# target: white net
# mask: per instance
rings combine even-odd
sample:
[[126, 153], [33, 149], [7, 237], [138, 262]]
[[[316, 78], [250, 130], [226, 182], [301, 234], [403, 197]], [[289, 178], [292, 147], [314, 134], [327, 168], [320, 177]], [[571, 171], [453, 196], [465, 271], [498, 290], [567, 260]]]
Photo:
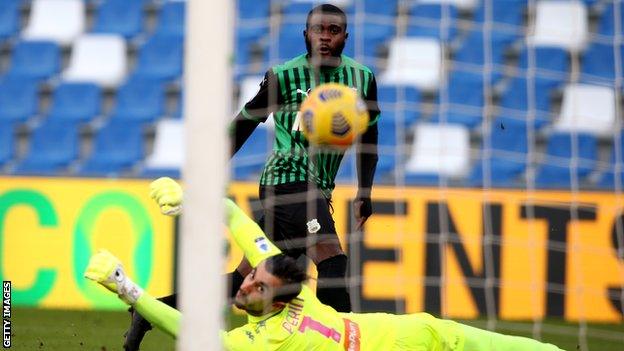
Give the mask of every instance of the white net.
[[[624, 294], [624, 234], [622, 230], [622, 163], [621, 106], [623, 49], [621, 20], [624, 15], [621, 1], [446, 0], [404, 1], [343, 0], [333, 2], [347, 12], [349, 36], [344, 53], [372, 69], [377, 78], [381, 117], [379, 121], [379, 158], [373, 191], [374, 213], [363, 232], [354, 231], [349, 201], [353, 198], [357, 177], [352, 151], [343, 161], [333, 196], [335, 224], [350, 258], [349, 287], [355, 311], [427, 312], [453, 319], [478, 319], [473, 323], [489, 329], [515, 332], [585, 350], [622, 345], [624, 334], [615, 327], [622, 323]], [[265, 70], [305, 52], [303, 32], [308, 11], [320, 1], [256, 1], [238, 0], [235, 51], [235, 79], [239, 85], [239, 107], [254, 94]], [[272, 126], [258, 128], [234, 161], [233, 178], [255, 182], [273, 143]], [[244, 190], [241, 199], [254, 199], [253, 190]]]

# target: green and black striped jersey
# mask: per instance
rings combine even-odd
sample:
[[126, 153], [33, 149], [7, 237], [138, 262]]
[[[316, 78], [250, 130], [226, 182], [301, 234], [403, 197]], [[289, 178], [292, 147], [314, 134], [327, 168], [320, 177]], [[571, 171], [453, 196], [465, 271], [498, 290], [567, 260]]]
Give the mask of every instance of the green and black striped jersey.
[[275, 137], [273, 150], [266, 163], [260, 179], [260, 185], [277, 185], [302, 181], [312, 181], [328, 196], [335, 186], [334, 182], [343, 156], [342, 152], [333, 151], [317, 152], [311, 157], [308, 153], [308, 143], [303, 134], [300, 127], [299, 107], [307, 95], [314, 87], [323, 83], [334, 82], [343, 84], [357, 90], [368, 106], [370, 117], [369, 129], [375, 128], [374, 144], [376, 144], [377, 120], [380, 116], [377, 101], [377, 89], [374, 75], [369, 68], [344, 55], [339, 66], [334, 68], [315, 68], [310, 65], [305, 54], [271, 68], [266, 74], [255, 97], [248, 102], [240, 113], [244, 118], [263, 123], [272, 112], [275, 128]]

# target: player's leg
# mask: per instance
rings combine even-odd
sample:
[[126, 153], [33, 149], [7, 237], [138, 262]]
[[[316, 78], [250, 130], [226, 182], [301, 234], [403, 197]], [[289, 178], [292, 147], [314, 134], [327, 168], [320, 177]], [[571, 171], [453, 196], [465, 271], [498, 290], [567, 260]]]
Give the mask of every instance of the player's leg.
[[516, 336], [506, 335], [485, 330], [476, 328], [462, 324], [460, 324], [465, 336], [464, 351], [547, 351], [564, 351], [553, 344], [543, 343], [529, 338]]
[[315, 191], [314, 196], [311, 200], [307, 182], [276, 186], [261, 193], [266, 214], [271, 213], [280, 229], [280, 235], [286, 240], [284, 245], [289, 252], [301, 250], [316, 264], [318, 273], [317, 296], [321, 302], [331, 306], [340, 312], [351, 312], [350, 297], [346, 287], [345, 280], [348, 262], [347, 257], [341, 247], [330, 211], [328, 201], [319, 193]]

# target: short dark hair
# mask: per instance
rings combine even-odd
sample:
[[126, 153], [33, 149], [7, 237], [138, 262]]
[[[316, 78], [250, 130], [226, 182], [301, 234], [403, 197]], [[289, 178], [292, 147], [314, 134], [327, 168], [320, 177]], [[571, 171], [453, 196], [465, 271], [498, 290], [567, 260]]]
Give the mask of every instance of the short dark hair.
[[306, 29], [309, 28], [309, 23], [311, 18], [313, 14], [317, 13], [324, 14], [332, 14], [337, 15], [343, 18], [344, 22], [344, 28], [346, 31], [347, 25], [347, 17], [344, 11], [338, 7], [334, 5], [330, 4], [323, 4], [317, 6], [310, 10], [307, 16], [306, 23]]
[[299, 265], [295, 259], [284, 254], [279, 254], [266, 259], [265, 267], [268, 272], [282, 281], [282, 286], [278, 288], [273, 299], [274, 302], [288, 302], [297, 296], [301, 291], [302, 286], [301, 285], [308, 277], [304, 269]]

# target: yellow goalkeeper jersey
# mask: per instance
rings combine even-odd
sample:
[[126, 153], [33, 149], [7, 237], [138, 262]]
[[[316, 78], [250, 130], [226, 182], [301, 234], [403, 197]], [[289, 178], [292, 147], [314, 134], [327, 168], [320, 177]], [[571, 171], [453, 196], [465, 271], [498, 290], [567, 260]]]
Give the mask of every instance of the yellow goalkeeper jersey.
[[248, 324], [222, 334], [224, 346], [228, 350], [308, 350], [347, 351], [412, 350], [417, 351], [461, 351], [463, 347], [463, 333], [456, 322], [438, 319], [426, 313], [406, 315], [396, 315], [384, 313], [339, 313], [329, 306], [322, 304], [309, 287], [304, 286], [298, 297], [293, 300], [280, 312], [260, 317], [248, 316]]

